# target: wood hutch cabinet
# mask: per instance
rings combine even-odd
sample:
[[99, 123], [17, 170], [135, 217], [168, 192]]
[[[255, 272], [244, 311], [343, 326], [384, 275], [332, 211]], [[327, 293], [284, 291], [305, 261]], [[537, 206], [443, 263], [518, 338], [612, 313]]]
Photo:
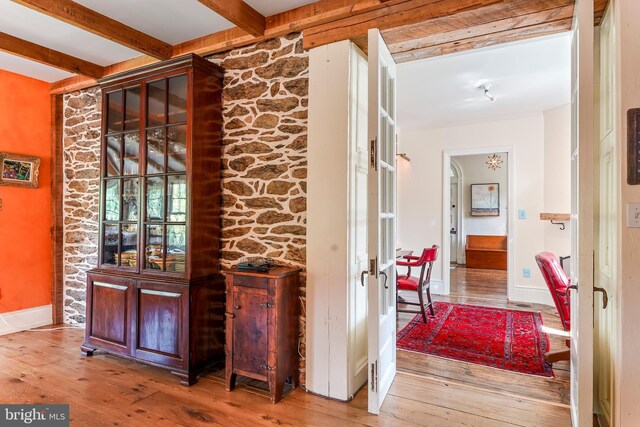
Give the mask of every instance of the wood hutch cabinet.
[[276, 404], [283, 396], [285, 382], [288, 378], [294, 388], [298, 380], [298, 356], [297, 352], [298, 332], [298, 297], [299, 269], [279, 267], [263, 273], [234, 270], [227, 272], [226, 333], [226, 388], [229, 392], [234, 388], [237, 374], [268, 382], [272, 402]]
[[187, 55], [101, 80], [103, 104], [98, 267], [88, 272], [86, 337], [81, 349], [90, 356], [94, 350], [102, 350], [172, 370], [186, 386], [195, 383], [197, 374], [208, 366], [224, 361], [224, 278], [219, 271], [221, 115], [223, 69], [195, 55]]

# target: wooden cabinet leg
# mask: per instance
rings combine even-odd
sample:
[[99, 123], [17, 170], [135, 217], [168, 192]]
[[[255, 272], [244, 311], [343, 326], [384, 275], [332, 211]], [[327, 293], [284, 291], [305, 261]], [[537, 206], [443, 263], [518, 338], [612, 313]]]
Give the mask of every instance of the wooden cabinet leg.
[[270, 383], [270, 394], [271, 400], [273, 404], [277, 403], [278, 401], [282, 399], [284, 390], [284, 382], [279, 381], [275, 381], [275, 385], [274, 383], [272, 387]]
[[82, 345], [80, 348], [83, 353], [87, 356], [93, 356], [93, 354], [95, 350], [95, 348], [92, 348]]
[[190, 386], [198, 382], [197, 375], [194, 373], [187, 373], [172, 371], [171, 373], [177, 376], [180, 380], [180, 384], [186, 386]]
[[229, 371], [226, 372], [225, 383], [225, 387], [226, 391], [232, 391], [235, 387], [236, 380], [237, 374], [236, 374]]

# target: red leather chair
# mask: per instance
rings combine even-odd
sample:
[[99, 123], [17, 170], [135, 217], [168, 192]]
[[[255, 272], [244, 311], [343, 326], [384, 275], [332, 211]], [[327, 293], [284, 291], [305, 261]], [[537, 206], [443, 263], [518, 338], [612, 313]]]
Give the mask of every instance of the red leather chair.
[[[424, 324], [428, 321], [425, 309], [429, 308], [431, 316], [435, 316], [430, 290], [430, 279], [434, 261], [437, 259], [439, 246], [434, 245], [430, 248], [425, 248], [420, 256], [404, 256], [405, 261], [396, 261], [396, 266], [401, 267], [407, 267], [407, 271], [405, 275], [397, 274], [397, 287], [396, 306], [397, 312], [418, 313], [422, 314]], [[403, 299], [397, 293], [401, 290], [414, 291], [418, 293], [419, 303], [410, 302]], [[420, 307], [419, 311], [404, 309], [400, 309], [400, 304], [415, 305]], [[421, 268], [419, 277], [411, 277], [411, 267]], [[424, 303], [424, 294], [426, 290], [427, 304]]]
[[[564, 330], [569, 332], [570, 328], [570, 318], [569, 291], [570, 281], [561, 265], [557, 256], [550, 252], [542, 252], [534, 256], [552, 296]], [[559, 351], [550, 351], [545, 354], [545, 360], [550, 363], [562, 360], [569, 360], [570, 354], [569, 350], [561, 350]]]

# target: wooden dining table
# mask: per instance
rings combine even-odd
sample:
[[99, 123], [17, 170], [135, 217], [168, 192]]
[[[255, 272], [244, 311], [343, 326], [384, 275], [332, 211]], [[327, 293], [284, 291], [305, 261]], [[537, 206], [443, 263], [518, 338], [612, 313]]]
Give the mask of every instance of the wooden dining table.
[[406, 256], [414, 254], [412, 250], [403, 250], [402, 248], [398, 248], [397, 250], [396, 248], [396, 259], [402, 258]]

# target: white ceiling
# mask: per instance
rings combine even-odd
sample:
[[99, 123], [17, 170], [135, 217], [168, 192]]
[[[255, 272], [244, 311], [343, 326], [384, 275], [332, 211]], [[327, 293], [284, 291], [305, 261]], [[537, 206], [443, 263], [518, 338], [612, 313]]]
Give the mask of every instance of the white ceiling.
[[[230, 28], [234, 25], [196, 0], [74, 0], [76, 2], [172, 45]], [[7, 0], [0, 0], [0, 31], [37, 44], [104, 66], [130, 59], [142, 55], [140, 53], [68, 24]], [[0, 51], [0, 68], [9, 71], [49, 82], [57, 81], [73, 75], [73, 74], [15, 56]], [[314, 0], [248, 0], [247, 2], [259, 12], [266, 16], [281, 12], [314, 2]]]
[[234, 27], [234, 25], [196, 0], [93, 0], [73, 0], [76, 2], [136, 29], [172, 45]]
[[308, 4], [313, 3], [318, 0], [245, 0], [246, 3], [250, 5], [256, 10], [265, 16], [269, 16], [274, 14], [279, 13], [299, 7]]
[[[398, 64], [397, 104], [398, 108], [398, 126], [404, 130], [450, 126], [463, 123], [494, 120], [539, 112], [570, 102], [570, 32], [562, 34], [422, 60]], [[478, 87], [485, 82], [490, 88], [490, 93], [496, 97], [495, 102], [491, 102]]]

